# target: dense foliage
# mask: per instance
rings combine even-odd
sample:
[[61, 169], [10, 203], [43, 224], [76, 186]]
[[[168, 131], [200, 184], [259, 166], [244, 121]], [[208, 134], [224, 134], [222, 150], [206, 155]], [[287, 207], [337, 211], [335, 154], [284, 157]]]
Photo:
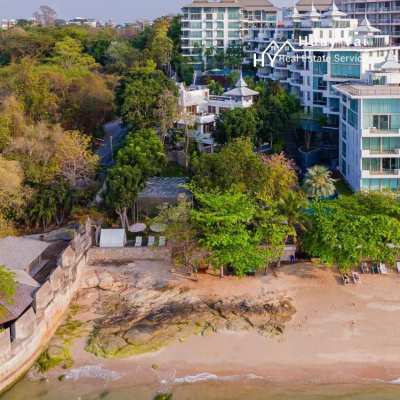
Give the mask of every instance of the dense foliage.
[[400, 244], [400, 222], [399, 215], [400, 207], [397, 200], [392, 195], [376, 193], [370, 194], [361, 193], [351, 196], [342, 197], [335, 201], [315, 201], [309, 210], [309, 220], [304, 242], [304, 248], [310, 255], [321, 258], [324, 263], [332, 265], [337, 265], [344, 271], [358, 266], [363, 261], [387, 262], [392, 265], [397, 257]]

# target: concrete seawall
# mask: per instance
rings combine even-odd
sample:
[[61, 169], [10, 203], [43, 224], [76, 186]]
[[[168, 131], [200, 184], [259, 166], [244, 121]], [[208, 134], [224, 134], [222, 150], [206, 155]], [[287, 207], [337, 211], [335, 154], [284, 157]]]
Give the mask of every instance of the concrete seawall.
[[12, 385], [29, 370], [37, 358], [46, 347], [57, 329], [61, 323], [73, 297], [80, 286], [80, 281], [86, 265], [86, 254], [91, 245], [90, 229], [89, 226], [83, 234], [77, 234], [71, 243], [59, 258], [57, 268], [53, 271], [48, 280], [35, 294], [33, 304], [15, 321], [11, 327], [0, 332], [0, 393]]

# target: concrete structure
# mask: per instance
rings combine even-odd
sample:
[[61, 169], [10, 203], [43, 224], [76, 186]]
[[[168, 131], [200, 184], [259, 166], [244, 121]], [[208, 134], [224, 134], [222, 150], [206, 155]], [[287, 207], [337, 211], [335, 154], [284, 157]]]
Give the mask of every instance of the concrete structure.
[[[399, 47], [391, 46], [389, 36], [381, 34], [379, 30], [371, 26], [366, 17], [360, 25], [357, 20], [349, 18], [339, 10], [334, 2], [321, 14], [312, 3], [307, 13], [300, 13], [295, 7], [291, 13], [275, 30], [267, 29], [250, 33], [248, 54], [258, 65], [257, 77], [267, 80], [278, 80], [293, 94], [299, 98], [305, 112], [318, 128], [323, 148], [329, 149], [329, 158], [338, 159], [340, 97], [333, 86], [339, 83], [349, 81], [357, 82], [366, 78], [369, 71], [374, 70], [391, 56], [398, 57]], [[268, 56], [275, 58], [273, 63]]]
[[43, 252], [49, 247], [49, 243], [44, 242], [39, 240], [21, 237], [7, 237], [0, 240], [0, 265], [3, 265], [11, 270], [24, 271], [32, 276], [42, 267], [45, 262], [42, 258]]
[[367, 17], [371, 23], [382, 31], [382, 33], [393, 36], [393, 44], [400, 44], [400, 0], [341, 0], [341, 9], [353, 18], [356, 18], [360, 21]]
[[276, 23], [277, 8], [272, 5], [268, 0], [223, 0], [219, 1], [195, 0], [190, 4], [184, 6], [182, 10], [183, 14], [181, 22], [182, 32], [181, 44], [182, 48], [182, 54], [186, 57], [191, 57], [196, 67], [201, 68], [203, 63], [207, 63], [206, 54], [212, 55], [218, 52], [225, 52], [230, 47], [241, 46], [250, 29], [262, 29], [268, 27], [274, 27]]
[[123, 247], [125, 246], [127, 242], [126, 233], [125, 229], [103, 229], [101, 230], [100, 239], [100, 247], [103, 248], [116, 248]]
[[67, 25], [73, 25], [88, 26], [94, 28], [101, 25], [100, 24], [97, 20], [90, 18], [76, 17], [66, 22]]
[[397, 191], [400, 189], [400, 65], [393, 56], [369, 73], [365, 80], [360, 82], [339, 84], [334, 88], [341, 94], [340, 105], [340, 169], [348, 184], [355, 190], [376, 190], [389, 189]]
[[150, 212], [158, 209], [165, 204], [170, 205], [175, 205], [181, 199], [187, 199], [190, 203], [193, 199], [193, 194], [184, 186], [188, 183], [188, 179], [179, 177], [155, 177], [150, 179], [146, 182], [146, 186], [143, 191], [139, 193], [135, 205], [136, 213], [145, 212]]
[[221, 112], [238, 108], [248, 108], [252, 106], [259, 93], [249, 88], [241, 75], [234, 88], [226, 92], [222, 96], [210, 95], [208, 87], [202, 87], [194, 86], [186, 88], [182, 83], [179, 88], [179, 106], [181, 114], [181, 118], [178, 122], [178, 126], [184, 127], [189, 124], [192, 136], [198, 144], [199, 151], [206, 152], [214, 152], [214, 142], [212, 134], [215, 129], [216, 119]]
[[33, 304], [8, 327], [0, 331], [0, 393], [26, 373], [47, 345], [61, 322], [75, 293], [79, 289], [86, 264], [86, 254], [92, 243], [90, 222], [81, 233], [77, 233], [67, 249], [60, 256], [57, 267], [50, 276], [47, 282], [33, 293]]

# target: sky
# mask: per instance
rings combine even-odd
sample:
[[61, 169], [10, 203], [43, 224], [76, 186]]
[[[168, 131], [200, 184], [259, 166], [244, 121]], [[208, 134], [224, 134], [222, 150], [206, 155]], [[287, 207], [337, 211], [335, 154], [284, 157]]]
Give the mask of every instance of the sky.
[[[127, 22], [140, 18], [145, 18], [152, 19], [160, 15], [173, 14], [178, 13], [182, 5], [192, 2], [189, 0], [0, 0], [0, 19], [7, 18], [30, 18], [34, 12], [43, 4], [49, 5], [57, 11], [59, 17], [66, 19], [78, 16], [96, 19], [106, 21], [111, 19], [118, 23]], [[272, 0], [277, 5], [285, 5], [291, 0]]]

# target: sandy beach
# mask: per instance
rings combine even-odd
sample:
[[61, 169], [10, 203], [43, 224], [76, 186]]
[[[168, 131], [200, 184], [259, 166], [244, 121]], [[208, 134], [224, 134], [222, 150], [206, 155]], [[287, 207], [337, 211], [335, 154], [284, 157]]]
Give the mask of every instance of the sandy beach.
[[[205, 336], [192, 336], [183, 341], [177, 341], [155, 353], [121, 359], [101, 359], [84, 351], [87, 338], [82, 338], [75, 341], [73, 346], [74, 370], [78, 371], [80, 367], [100, 365], [104, 370], [116, 372], [119, 376], [114, 385], [137, 384], [172, 384], [186, 376], [188, 380], [207, 379], [205, 373], [222, 377], [263, 378], [270, 382], [299, 384], [358, 383], [390, 382], [400, 377], [400, 321], [398, 317], [400, 310], [400, 276], [393, 273], [386, 276], [379, 275], [361, 275], [361, 284], [345, 286], [341, 285], [336, 274], [332, 271], [307, 264], [284, 266], [274, 275], [242, 279], [227, 277], [221, 280], [208, 275], [200, 276], [199, 282], [185, 281], [182, 285], [191, 290], [209, 295], [234, 293], [245, 298], [253, 296], [258, 292], [267, 292], [271, 295], [290, 297], [297, 311], [281, 336], [267, 339], [255, 332], [237, 332], [225, 331]], [[61, 371], [50, 371], [50, 376], [60, 375]], [[76, 318], [86, 318], [83, 313]]]

